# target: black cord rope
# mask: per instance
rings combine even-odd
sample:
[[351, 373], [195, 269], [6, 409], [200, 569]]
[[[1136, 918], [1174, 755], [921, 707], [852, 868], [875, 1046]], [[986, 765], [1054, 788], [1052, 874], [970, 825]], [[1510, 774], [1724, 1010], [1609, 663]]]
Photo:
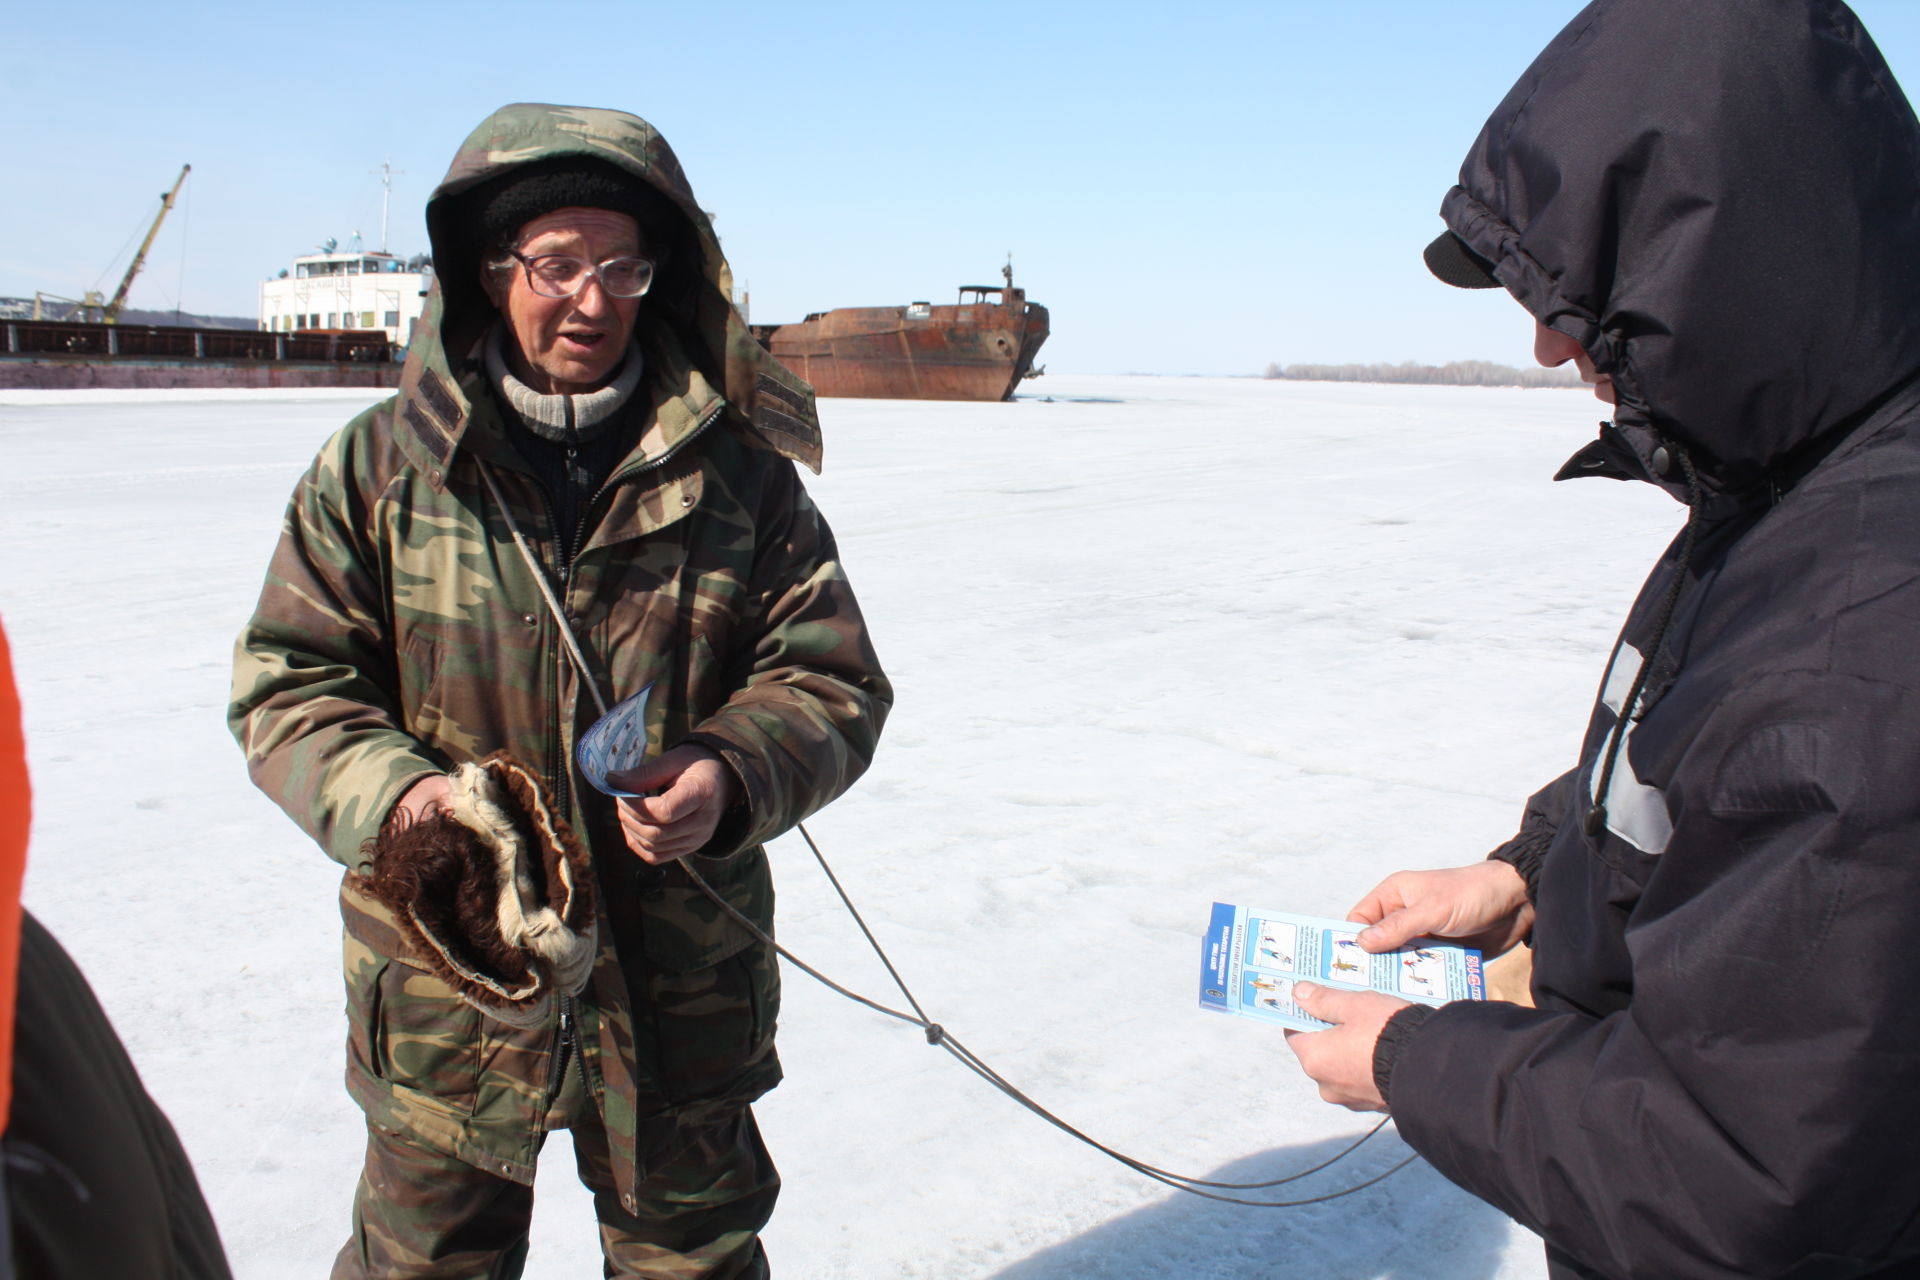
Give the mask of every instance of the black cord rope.
[[[797, 824], [798, 830], [834, 889], [865, 937], [923, 1026], [932, 1029], [935, 1025], [928, 1018], [845, 890], [812, 837], [803, 824]], [[939, 1043], [930, 1034], [928, 1043]]]
[[1365, 1190], [1413, 1163], [1419, 1156], [1412, 1155], [1371, 1178], [1335, 1192], [1293, 1200], [1259, 1200], [1223, 1195], [1218, 1192], [1269, 1189], [1302, 1180], [1344, 1159], [1383, 1129], [1391, 1117], [1385, 1117], [1345, 1148], [1316, 1165], [1284, 1177], [1260, 1182], [1211, 1181], [1174, 1173], [1129, 1156], [1097, 1140], [1051, 1112], [1007, 1080], [941, 1026], [929, 1019], [845, 890], [809, 832], [802, 825], [797, 828], [840, 898], [911, 1008], [911, 1013], [889, 1007], [846, 987], [800, 959], [721, 896], [687, 860], [678, 862], [690, 881], [725, 914], [786, 961], [831, 990], [874, 1011], [921, 1028], [929, 1045], [937, 1045], [1004, 1095], [1050, 1125], [1147, 1178], [1203, 1198], [1241, 1206], [1269, 1208], [1298, 1207], [1333, 1200]]
[[[859, 912], [804, 825], [797, 827], [834, 889], [914, 1012], [910, 1014], [891, 1008], [851, 990], [805, 963], [723, 898], [687, 860], [677, 863], [691, 882], [725, 914], [792, 965], [840, 995], [884, 1015], [922, 1027], [929, 1045], [938, 1045], [993, 1086], [1048, 1123], [1151, 1179], [1204, 1198], [1253, 1207], [1296, 1207], [1342, 1198], [1377, 1184], [1419, 1158], [1414, 1154], [1378, 1175], [1337, 1192], [1291, 1201], [1246, 1200], [1217, 1194], [1208, 1190], [1256, 1190], [1284, 1185], [1310, 1176], [1346, 1157], [1387, 1125], [1387, 1116], [1334, 1157], [1299, 1173], [1265, 1182], [1245, 1183], [1214, 1182], [1169, 1173], [1103, 1145], [1048, 1111], [1012, 1085], [926, 1015]], [[559, 628], [571, 658], [603, 717], [608, 706], [538, 558], [516, 525], [489, 467], [482, 463], [480, 471]]]
[[[1141, 1173], [1171, 1183], [1231, 1190], [1258, 1190], [1299, 1180], [1327, 1167], [1354, 1150], [1386, 1125], [1386, 1117], [1344, 1150], [1323, 1163], [1287, 1177], [1264, 1182], [1240, 1183], [1206, 1181], [1178, 1174], [1139, 1161], [1101, 1143], [1057, 1117], [1006, 1080], [926, 1015], [836, 876], [808, 830], [802, 824], [796, 827], [846, 908], [916, 1014], [930, 1044], [939, 1045], [1002, 1092], [1050, 1124]], [[761, 940], [774, 946], [784, 957], [793, 958], [769, 937], [762, 936]], [[720, 904], [737, 917], [728, 904]], [[747, 921], [756, 934], [760, 931]]]

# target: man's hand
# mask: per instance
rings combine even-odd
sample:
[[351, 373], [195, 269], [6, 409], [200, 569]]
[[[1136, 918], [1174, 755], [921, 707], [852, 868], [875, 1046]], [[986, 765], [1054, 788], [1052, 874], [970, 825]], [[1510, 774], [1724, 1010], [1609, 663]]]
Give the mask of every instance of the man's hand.
[[740, 785], [731, 768], [715, 753], [702, 746], [688, 744], [674, 748], [637, 769], [608, 777], [619, 789], [638, 792], [660, 789], [660, 794], [618, 801], [621, 826], [629, 848], [648, 864], [663, 865], [699, 851], [711, 839]]
[[424, 819], [444, 807], [451, 790], [450, 778], [444, 774], [432, 774], [418, 780], [407, 789], [396, 803], [388, 820], [393, 821], [403, 813], [407, 816], [399, 820], [408, 824]]
[[1505, 952], [1530, 934], [1535, 914], [1521, 875], [1509, 862], [1490, 860], [1459, 868], [1395, 873], [1366, 895], [1349, 914], [1348, 919], [1371, 926], [1358, 933], [1360, 947], [1373, 954], [1397, 949], [1413, 938], [1423, 936], [1446, 939], [1479, 949], [1489, 958]]
[[1308, 1014], [1336, 1025], [1319, 1032], [1285, 1031], [1286, 1038], [1306, 1074], [1320, 1086], [1320, 1095], [1326, 1101], [1358, 1111], [1387, 1111], [1387, 1106], [1374, 1084], [1373, 1049], [1387, 1021], [1410, 1002], [1378, 992], [1337, 990], [1306, 982], [1295, 982], [1290, 998]]

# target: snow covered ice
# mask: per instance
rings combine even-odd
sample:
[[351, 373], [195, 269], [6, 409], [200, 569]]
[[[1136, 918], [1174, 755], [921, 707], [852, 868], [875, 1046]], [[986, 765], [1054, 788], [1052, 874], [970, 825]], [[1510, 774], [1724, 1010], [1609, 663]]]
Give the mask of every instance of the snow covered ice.
[[[1371, 1122], [1320, 1102], [1275, 1028], [1196, 1009], [1198, 939], [1215, 898], [1338, 916], [1388, 871], [1474, 860], [1513, 831], [1525, 795], [1571, 764], [1606, 652], [1640, 578], [1683, 519], [1682, 507], [1645, 485], [1548, 482], [1560, 462], [1590, 437], [1603, 408], [1582, 393], [1052, 374], [1009, 405], [823, 401], [828, 471], [807, 483], [827, 513], [899, 697], [872, 773], [808, 825], [930, 1014], [1020, 1087], [1099, 1139], [1163, 1168], [1236, 1182], [1278, 1177], [1331, 1155]], [[344, 1088], [336, 867], [251, 786], [223, 720], [231, 642], [254, 601], [289, 490], [323, 439], [372, 396], [313, 392], [0, 393], [0, 609], [15, 650], [36, 793], [27, 901], [79, 960], [192, 1157], [241, 1278], [321, 1276], [344, 1238], [365, 1129]], [[1303, 1209], [1211, 1205], [1144, 1180], [1028, 1116], [906, 1026], [846, 1002], [788, 968], [780, 1044], [788, 1079], [759, 1109], [787, 1187], [766, 1242], [787, 1280], [1350, 1277], [1487, 1280], [1545, 1275], [1538, 1240], [1418, 1163], [1367, 1192]], [[797, 836], [774, 845], [782, 940], [811, 963], [883, 1001], [895, 995]], [[599, 1274], [590, 1207], [561, 1134], [543, 1161], [529, 1277]], [[1386, 1133], [1332, 1170], [1285, 1190], [1314, 1195], [1373, 1175], [1407, 1152]]]

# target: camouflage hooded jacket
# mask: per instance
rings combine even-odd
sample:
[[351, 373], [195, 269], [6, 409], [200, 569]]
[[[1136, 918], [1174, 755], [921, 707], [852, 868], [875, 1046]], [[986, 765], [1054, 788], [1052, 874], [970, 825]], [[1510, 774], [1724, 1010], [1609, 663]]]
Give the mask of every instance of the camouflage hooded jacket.
[[[654, 871], [625, 849], [612, 802], [576, 781], [573, 744], [596, 715], [538, 587], [478, 469], [491, 467], [515, 522], [532, 544], [609, 703], [654, 683], [647, 718], [649, 752], [694, 740], [716, 750], [739, 776], [745, 801], [696, 862], [709, 883], [768, 930], [774, 899], [762, 843], [837, 796], [868, 766], [890, 698], [830, 534], [788, 459], [819, 467], [820, 440], [811, 391], [756, 346], [730, 301], [731, 273], [670, 149], [645, 121], [613, 111], [516, 104], [498, 111], [468, 138], [427, 208], [438, 278], [395, 397], [357, 417], [325, 446], [294, 493], [256, 612], [237, 642], [231, 722], [256, 783], [335, 859], [354, 868], [400, 794], [417, 779], [504, 748], [543, 773], [597, 864], [602, 886], [601, 952], [587, 990], [567, 1007], [572, 1024], [518, 1032], [469, 1008], [409, 959], [389, 916], [371, 900], [343, 889], [350, 1019], [348, 1086], [376, 1125], [521, 1182], [530, 1182], [548, 1107], [576, 1043], [587, 1089], [608, 1126], [622, 1200], [683, 1129], [752, 1100], [780, 1078], [772, 1043], [778, 984], [772, 957], [673, 870]], [[644, 432], [593, 500], [567, 564], [541, 487], [508, 442], [478, 347], [492, 321], [458, 196], [512, 166], [563, 154], [589, 155], [645, 179], [685, 218], [677, 278], [666, 264], [638, 319], [647, 376], [626, 411], [645, 413]]]

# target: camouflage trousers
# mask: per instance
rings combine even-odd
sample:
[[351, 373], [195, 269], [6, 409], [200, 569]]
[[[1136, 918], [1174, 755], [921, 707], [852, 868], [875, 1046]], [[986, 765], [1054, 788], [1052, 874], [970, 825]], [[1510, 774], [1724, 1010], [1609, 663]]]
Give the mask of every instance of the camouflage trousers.
[[[763, 1280], [771, 1274], [758, 1234], [771, 1215], [781, 1183], [749, 1108], [700, 1131], [696, 1140], [638, 1187], [636, 1212], [625, 1211], [613, 1184], [605, 1131], [590, 1105], [571, 1127], [578, 1174], [593, 1194], [607, 1276], [645, 1280]], [[366, 1164], [355, 1196], [353, 1236], [335, 1259], [331, 1280], [518, 1280], [527, 1260], [533, 1189], [370, 1127]]]

